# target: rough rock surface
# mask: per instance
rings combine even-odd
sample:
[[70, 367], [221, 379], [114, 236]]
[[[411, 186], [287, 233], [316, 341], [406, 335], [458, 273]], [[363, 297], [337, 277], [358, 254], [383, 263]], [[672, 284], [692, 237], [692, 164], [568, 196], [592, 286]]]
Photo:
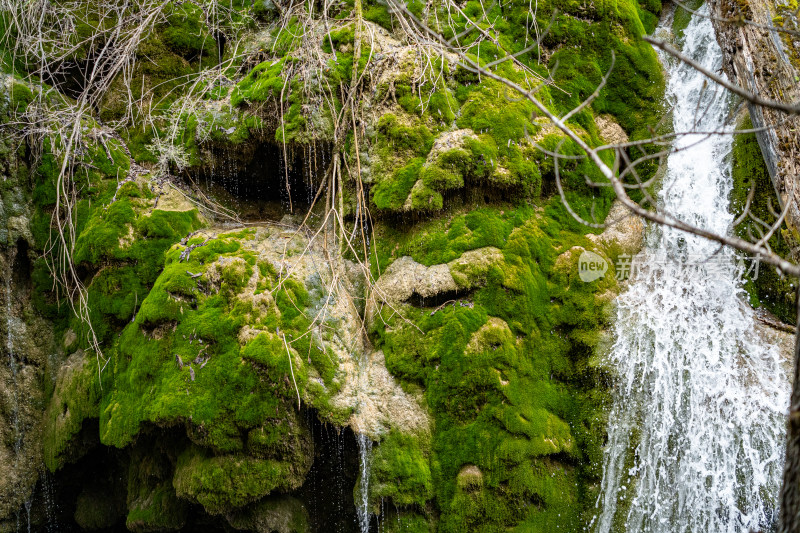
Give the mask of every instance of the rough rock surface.
[[607, 115], [600, 115], [595, 118], [595, 122], [599, 130], [601, 135], [606, 142], [613, 144], [619, 144], [628, 142], [628, 136], [619, 124], [611, 117]]
[[346, 378], [342, 389], [331, 401], [334, 405], [341, 408], [351, 408], [353, 413], [347, 422], [355, 432], [368, 435], [374, 440], [378, 440], [393, 428], [405, 433], [429, 433], [430, 424], [421, 396], [413, 396], [403, 390], [386, 368], [383, 351], [377, 350], [361, 356], [361, 361], [346, 360], [341, 363]]
[[606, 222], [609, 224], [600, 235], [590, 234], [589, 236], [595, 243], [616, 244], [622, 249], [622, 253], [633, 255], [639, 252], [643, 245], [645, 223], [643, 219], [631, 212], [620, 202], [615, 200], [607, 217]]
[[[52, 333], [46, 322], [30, 311], [29, 292], [15, 280], [15, 290], [9, 292], [7, 284], [0, 285], [0, 289], [5, 289], [0, 297], [0, 326], [2, 362], [0, 366], [0, 495], [0, 523], [5, 519], [13, 519], [13, 515], [29, 497], [39, 477], [42, 461], [41, 437], [42, 429], [42, 406], [45, 402], [45, 388], [55, 352]], [[14, 276], [8, 263], [9, 257], [3, 255], [0, 259], [0, 271], [4, 280], [8, 276]]]
[[794, 361], [795, 327], [783, 323], [776, 317], [763, 308], [755, 309], [755, 316], [754, 327], [756, 334], [760, 336], [768, 345], [772, 345], [778, 350], [783, 369], [785, 371], [787, 379], [791, 381], [792, 372]]
[[404, 302], [415, 296], [425, 299], [432, 298], [461, 290], [468, 290], [483, 283], [485, 274], [491, 267], [501, 264], [503, 260], [501, 251], [494, 247], [485, 247], [465, 252], [458, 258], [446, 263], [438, 264], [427, 267], [406, 256], [399, 258], [388, 267], [375, 284], [373, 295], [377, 300], [385, 302]]
[[[763, 26], [773, 26], [779, 11], [774, 3], [767, 0], [750, 0], [743, 2], [732, 0], [712, 0], [711, 5], [716, 17], [712, 19], [723, 54], [723, 69], [729, 78], [745, 89], [763, 98], [794, 104], [800, 102], [798, 59], [800, 52], [800, 43], [795, 36], [784, 40], [779, 32], [766, 31], [754, 25], [725, 22], [742, 18]], [[786, 221], [795, 237], [800, 229], [800, 184], [796, 178], [800, 173], [800, 118], [770, 108], [748, 104], [753, 127], [760, 130], [756, 135], [776, 192], [783, 202], [791, 202]], [[792, 17], [789, 11], [780, 10], [784, 17]]]
[[374, 291], [379, 299], [389, 302], [402, 302], [408, 300], [415, 295], [424, 298], [430, 298], [443, 293], [456, 291], [458, 287], [446, 264], [440, 264], [427, 267], [415, 261], [410, 257], [406, 256], [400, 258], [390, 265], [377, 282]]

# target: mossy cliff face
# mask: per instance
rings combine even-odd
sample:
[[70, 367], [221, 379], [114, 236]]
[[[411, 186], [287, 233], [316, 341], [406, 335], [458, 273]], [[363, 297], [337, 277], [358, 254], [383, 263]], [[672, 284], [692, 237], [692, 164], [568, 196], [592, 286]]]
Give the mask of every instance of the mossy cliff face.
[[[141, 44], [130, 90], [154, 92], [154, 121], [111, 127], [99, 123], [124, 117], [125, 80], [115, 80], [93, 117], [84, 117], [76, 156], [73, 263], [86, 289], [88, 321], [77, 319], [47, 266], [50, 248], [61, 163], [49, 138], [20, 188], [4, 190], [4, 201], [20, 194], [26, 223], [5, 225], [28, 244], [31, 324], [48, 324], [36, 341], [56, 355], [46, 378], [29, 387], [41, 396], [31, 413], [32, 464], [53, 474], [67, 518], [85, 529], [123, 527], [135, 531], [212, 529], [295, 532], [326, 530], [308, 496], [326, 442], [319, 426], [353, 439], [353, 431], [373, 440], [367, 481], [319, 487], [326, 497], [342, 490], [380, 516], [383, 529], [394, 531], [582, 531], [590, 519], [599, 479], [610, 376], [601, 363], [612, 302], [619, 287], [612, 268], [599, 279], [582, 280], [578, 263], [588, 250], [609, 264], [640, 246], [641, 222], [629, 218], [598, 236], [570, 217], [556, 192], [554, 161], [535, 145], [575, 156], [579, 150], [497, 82], [468, 73], [445, 56], [427, 64], [382, 4], [366, 3], [360, 48], [346, 2], [332, 13], [310, 57], [299, 17], [281, 18], [264, 4], [235, 3], [229, 32], [246, 36], [235, 58], [193, 5], [168, 3], [162, 20]], [[644, 137], [660, 117], [663, 77], [654, 52], [640, 37], [654, 28], [661, 4], [630, 1], [586, 4], [554, 1], [539, 5], [541, 28], [559, 10], [541, 51], [491, 67], [516, 82], [554, 76], [536, 95], [560, 115], [591, 94], [615, 59], [609, 85], [593, 103], [569, 121], [590, 144]], [[230, 222], [240, 204], [246, 184], [263, 183], [272, 201], [322, 191], [309, 228], [296, 213], [270, 221]], [[586, 184], [603, 178], [586, 161], [566, 160], [559, 169], [572, 207], [585, 219], [602, 221], [614, 206], [611, 190]], [[529, 19], [527, 1], [491, 7], [496, 41], [508, 50], [523, 51]], [[235, 65], [199, 96], [176, 80], [227, 58]], [[469, 53], [484, 65], [505, 53], [491, 40], [469, 44]], [[9, 521], [28, 496], [37, 476], [26, 470], [18, 497], [0, 516]], [[340, 233], [321, 223], [323, 202], [337, 209], [348, 231]], [[211, 204], [191, 179], [200, 178], [228, 191]], [[17, 106], [28, 106], [38, 89], [14, 81]], [[365, 207], [370, 211], [369, 237], [354, 241], [353, 221], [363, 219]], [[346, 108], [353, 78], [361, 83], [357, 106]], [[337, 117], [346, 109], [355, 127], [341, 130]], [[478, 17], [480, 4], [468, 1], [463, 12]], [[410, 3], [413, 12], [433, 20], [432, 13]], [[462, 32], [468, 22], [460, 19], [448, 32]], [[308, 67], [322, 57], [325, 69]], [[645, 180], [656, 167], [641, 169]]]
[[[32, 491], [42, 468], [42, 410], [53, 387], [52, 381], [60, 360], [49, 323], [31, 308], [31, 261], [36, 255], [33, 251], [35, 244], [31, 231], [30, 220], [33, 208], [30, 196], [31, 175], [25, 145], [21, 146], [13, 136], [4, 131], [0, 135], [0, 281], [0, 352], [2, 356], [0, 367], [0, 496], [0, 530], [4, 529], [6, 520], [13, 521]], [[9, 90], [13, 83], [9, 77], [0, 76], [0, 123], [9, 120], [10, 108], [14, 103]]]

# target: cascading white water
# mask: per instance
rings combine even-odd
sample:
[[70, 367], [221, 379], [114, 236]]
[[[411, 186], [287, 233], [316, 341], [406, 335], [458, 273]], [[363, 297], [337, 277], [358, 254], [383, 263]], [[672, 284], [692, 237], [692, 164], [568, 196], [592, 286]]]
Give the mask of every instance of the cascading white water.
[[370, 518], [369, 501], [369, 485], [372, 445], [372, 441], [367, 435], [359, 433], [356, 436], [359, 449], [360, 463], [359, 498], [360, 502], [357, 502], [357, 514], [359, 522], [360, 533], [369, 533]]
[[[777, 496], [782, 475], [785, 416], [788, 406], [789, 384], [775, 348], [768, 346], [755, 334], [753, 312], [743, 302], [734, 255], [709, 241], [668, 228], [651, 228], [645, 249], [636, 262], [642, 265], [618, 301], [615, 344], [609, 361], [619, 374], [609, 421], [602, 488], [594, 532], [715, 533], [769, 529], [776, 515]], [[730, 134], [704, 138], [697, 135], [677, 138], [676, 145], [687, 149], [671, 154], [660, 198], [663, 209], [692, 224], [720, 233], [730, 232], [733, 219], [727, 208], [731, 186], [729, 157], [732, 141]], [[706, 85], [703, 75], [682, 63], [668, 62], [668, 94], [674, 104], [674, 127], [677, 132], [723, 130], [731, 103], [725, 95]], [[720, 70], [721, 56], [709, 18], [696, 15], [685, 32], [684, 52], [712, 71]]]

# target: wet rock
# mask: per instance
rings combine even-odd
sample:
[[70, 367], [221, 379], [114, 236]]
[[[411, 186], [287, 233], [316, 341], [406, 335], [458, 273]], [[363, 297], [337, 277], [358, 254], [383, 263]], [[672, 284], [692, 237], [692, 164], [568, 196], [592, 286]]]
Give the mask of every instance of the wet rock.
[[[788, 103], [796, 103], [800, 98], [798, 60], [800, 49], [791, 38], [791, 34], [765, 31], [761, 28], [784, 24], [787, 29], [796, 29], [796, 15], [790, 8], [765, 0], [751, 0], [743, 4], [734, 0], [715, 0], [710, 3], [713, 16], [711, 20], [723, 52], [722, 67], [728, 77], [744, 89], [763, 98]], [[785, 220], [792, 233], [794, 257], [797, 261], [797, 235], [800, 230], [800, 187], [797, 181], [800, 170], [800, 119], [778, 110], [748, 104], [751, 120], [775, 190], [781, 201], [791, 203]], [[743, 17], [757, 24], [731, 24], [725, 21]], [[776, 17], [776, 6], [780, 16]]]
[[383, 351], [373, 351], [347, 373], [350, 378], [345, 380], [342, 390], [333, 400], [334, 405], [342, 407], [352, 407], [353, 412], [348, 421], [348, 425], [357, 433], [365, 434], [376, 440], [394, 428], [404, 433], [426, 433], [430, 431], [430, 422], [424, 406], [424, 400], [421, 393], [413, 395], [404, 390], [386, 368]]
[[269, 498], [226, 515], [227, 522], [236, 530], [243, 530], [258, 533], [305, 533], [309, 527], [308, 512], [300, 501], [290, 496], [280, 496]]
[[610, 225], [600, 234], [589, 234], [588, 236], [593, 242], [607, 246], [617, 246], [622, 254], [634, 255], [642, 250], [645, 226], [644, 219], [634, 214], [619, 201], [615, 199], [605, 221]]

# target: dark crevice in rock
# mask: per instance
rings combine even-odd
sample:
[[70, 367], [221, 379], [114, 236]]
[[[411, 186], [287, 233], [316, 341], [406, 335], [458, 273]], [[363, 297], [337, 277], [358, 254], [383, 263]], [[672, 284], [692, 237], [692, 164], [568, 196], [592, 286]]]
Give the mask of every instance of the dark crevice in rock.
[[307, 424], [311, 430], [314, 443], [314, 462], [302, 487], [292, 494], [301, 501], [309, 513], [310, 523], [309, 533], [358, 533], [358, 526], [353, 491], [358, 479], [359, 461], [359, 454], [354, 432], [348, 427], [340, 428], [320, 422], [315, 410], [308, 410], [305, 414]]
[[466, 291], [459, 290], [455, 291], [445, 291], [429, 297], [424, 297], [415, 292], [406, 302], [417, 308], [443, 308], [449, 305], [456, 307], [472, 307], [474, 304], [469, 299], [472, 291]]
[[[84, 422], [70, 462], [53, 474], [43, 472], [29, 503], [31, 530], [70, 533], [84, 531], [111, 532], [131, 530], [140, 531], [150, 530], [147, 522], [141, 522], [142, 510], [147, 511], [156, 492], [171, 486], [178, 455], [190, 444], [182, 425], [165, 428], [146, 423], [135, 442], [123, 449], [100, 445], [98, 419], [89, 419]], [[349, 427], [341, 428], [321, 422], [316, 410], [304, 410], [305, 421], [311, 431], [314, 442], [314, 461], [302, 487], [289, 494], [274, 493], [264, 498], [265, 502], [290, 498], [299, 503], [308, 515], [309, 533], [355, 533], [359, 532], [353, 491], [359, 477], [359, 454], [355, 435]], [[233, 515], [210, 516], [202, 506], [176, 498], [170, 510], [180, 519], [165, 530], [172, 531], [200, 531], [213, 532], [234, 531], [225, 519]], [[26, 527], [28, 509], [24, 507], [19, 512], [22, 528]], [[370, 531], [377, 532], [377, 517], [373, 516]]]
[[[235, 210], [241, 219], [247, 221], [280, 220], [285, 214], [304, 215], [310, 206], [323, 179], [331, 158], [331, 146], [322, 142], [308, 148], [293, 148], [287, 145], [285, 155], [284, 148], [280, 143], [264, 141], [252, 141], [235, 146], [229, 145], [211, 145], [204, 155], [204, 165], [186, 171], [185, 180], [200, 188], [202, 192], [226, 207]], [[319, 204], [324, 205], [323, 197]]]
[[16, 288], [22, 287], [30, 289], [32, 264], [29, 255], [29, 244], [24, 238], [18, 238], [16, 245], [16, 253], [12, 265], [12, 285]]

